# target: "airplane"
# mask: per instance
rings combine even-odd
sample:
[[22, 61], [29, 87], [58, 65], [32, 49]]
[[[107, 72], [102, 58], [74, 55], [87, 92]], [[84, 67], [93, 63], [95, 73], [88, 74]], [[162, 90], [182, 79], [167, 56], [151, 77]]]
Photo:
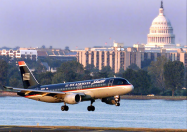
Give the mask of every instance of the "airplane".
[[65, 104], [78, 104], [79, 102], [86, 101], [91, 101], [91, 103], [87, 108], [88, 111], [93, 111], [96, 109], [95, 108], [92, 104], [97, 99], [101, 99], [101, 101], [107, 104], [113, 105], [120, 106], [120, 95], [122, 95], [126, 94], [130, 92], [134, 89], [133, 85], [127, 80], [123, 78], [117, 77], [106, 78], [89, 80], [80, 81], [63, 83], [54, 84], [46, 85], [40, 85], [28, 67], [24, 61], [19, 61], [18, 63], [20, 70], [21, 76], [23, 83], [24, 88], [17, 88], [5, 86], [3, 86], [5, 91], [14, 92], [15, 92], [20, 96], [31, 99], [39, 101], [47, 102], [52, 103], [57, 103], [64, 102], [64, 105], [60, 107], [62, 111], [69, 111], [69, 107]]

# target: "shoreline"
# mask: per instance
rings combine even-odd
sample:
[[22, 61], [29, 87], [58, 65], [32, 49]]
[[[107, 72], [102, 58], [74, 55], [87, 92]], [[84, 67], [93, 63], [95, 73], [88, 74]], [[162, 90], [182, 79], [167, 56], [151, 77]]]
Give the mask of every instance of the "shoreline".
[[166, 100], [177, 100], [175, 101], [180, 100], [187, 100], [187, 96], [153, 96], [139, 95], [123, 95], [122, 94], [121, 99], [125, 99], [138, 100], [149, 100], [153, 99]]
[[[187, 100], [187, 96], [153, 96], [139, 95], [123, 95], [122, 94], [121, 99], [137, 100], [147, 100], [154, 99], [169, 100], [177, 100], [175, 101], [180, 100]], [[8, 96], [13, 97], [20, 97], [16, 94], [18, 93], [6, 92], [0, 92], [0, 97], [4, 97]]]
[[120, 127], [116, 127], [118, 128], [112, 127], [92, 127], [76, 126], [25, 126], [9, 125], [0, 125], [0, 132], [1, 130], [12, 131], [29, 131], [27, 130], [32, 131], [32, 130], [35, 131], [41, 131], [39, 132], [44, 131], [72, 131], [70, 132], [79, 131], [110, 131], [110, 132], [117, 131], [148, 131], [146, 132], [150, 131], [157, 132], [157, 131], [162, 132], [166, 132], [164, 131], [171, 132], [175, 132], [173, 131], [178, 132], [176, 131], [184, 132], [182, 131], [186, 132], [187, 130], [187, 129], [180, 129], [164, 128], [136, 128]]

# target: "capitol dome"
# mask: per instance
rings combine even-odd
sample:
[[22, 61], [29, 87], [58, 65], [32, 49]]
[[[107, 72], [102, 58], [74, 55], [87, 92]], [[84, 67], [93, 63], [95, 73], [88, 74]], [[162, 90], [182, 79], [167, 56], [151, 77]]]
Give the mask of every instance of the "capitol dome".
[[171, 22], [166, 17], [164, 14], [163, 2], [161, 2], [161, 6], [159, 10], [159, 14], [152, 22], [152, 24], [150, 28], [150, 32], [147, 36], [147, 40], [148, 42], [146, 46], [147, 47], [164, 47], [173, 46], [175, 43], [175, 35], [173, 33], [173, 29], [171, 25]]
[[171, 24], [169, 20], [170, 19], [168, 19], [162, 14], [163, 15], [159, 15], [153, 20], [152, 25], [153, 26], [170, 26], [171, 28]]

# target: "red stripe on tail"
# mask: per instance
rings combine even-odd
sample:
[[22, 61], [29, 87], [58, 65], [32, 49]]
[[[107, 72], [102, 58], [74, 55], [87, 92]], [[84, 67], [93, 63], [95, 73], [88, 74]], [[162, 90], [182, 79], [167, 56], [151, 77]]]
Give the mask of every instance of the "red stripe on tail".
[[25, 65], [27, 64], [23, 61], [19, 61], [18, 63], [19, 67], [21, 65]]

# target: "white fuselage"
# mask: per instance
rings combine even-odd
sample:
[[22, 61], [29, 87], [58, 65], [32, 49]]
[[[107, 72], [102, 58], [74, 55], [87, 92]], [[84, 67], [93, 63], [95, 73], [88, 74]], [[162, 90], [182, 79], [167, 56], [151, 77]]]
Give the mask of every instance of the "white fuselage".
[[[128, 93], [134, 89], [133, 85], [117, 85], [119, 86], [114, 86], [98, 88], [91, 88], [87, 89], [75, 90], [71, 91], [73, 90], [66, 91], [68, 94], [68, 92], [75, 93], [84, 93], [85, 95], [90, 97], [94, 99], [99, 99], [108, 97], [112, 97], [116, 95], [123, 95]], [[63, 102], [64, 100], [65, 95], [61, 95], [61, 97], [60, 98], [56, 96], [53, 96], [55, 97], [39, 94], [34, 95], [25, 96], [26, 98], [33, 99], [39, 101], [55, 103], [59, 102]], [[88, 99], [84, 99], [84, 96], [82, 96], [82, 100], [81, 101], [87, 100]]]

